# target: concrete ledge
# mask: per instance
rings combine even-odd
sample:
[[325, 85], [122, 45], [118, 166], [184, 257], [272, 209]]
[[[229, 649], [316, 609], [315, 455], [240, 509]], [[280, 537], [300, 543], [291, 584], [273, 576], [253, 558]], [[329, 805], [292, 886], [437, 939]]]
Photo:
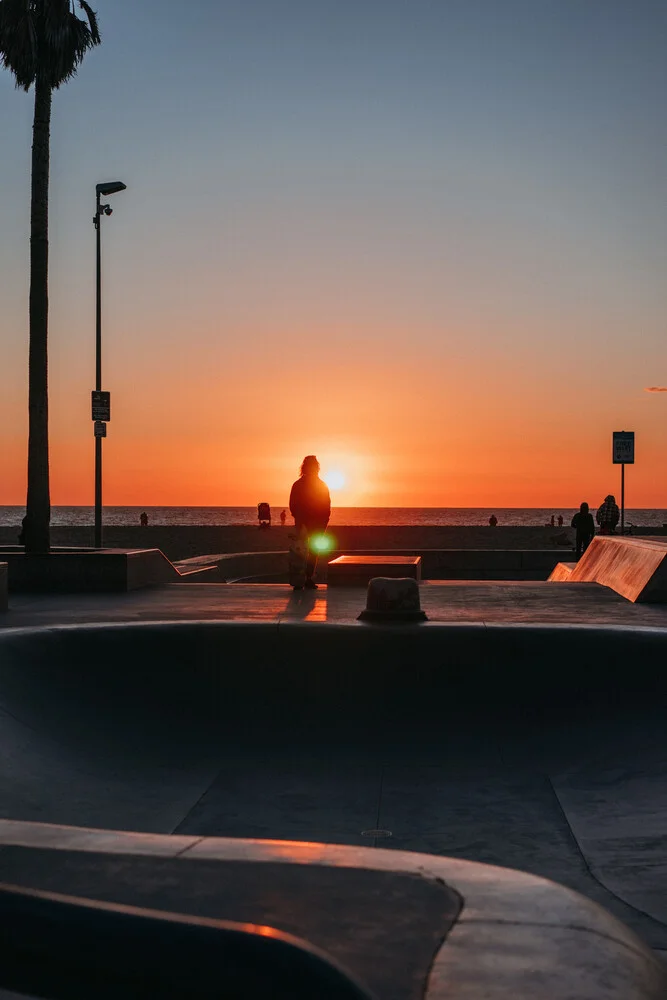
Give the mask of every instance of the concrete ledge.
[[[0, 820], [0, 843], [17, 881], [38, 889], [46, 878], [49, 889], [62, 892], [73, 879], [85, 879], [88, 897], [148, 905], [160, 891], [164, 900], [178, 904], [180, 911], [207, 917], [206, 898], [188, 890], [189, 882], [202, 880], [198, 870], [215, 880], [216, 866], [234, 873], [234, 899], [219, 897], [217, 916], [232, 919], [232, 912], [300, 935], [338, 959], [380, 996], [424, 996], [429, 1000], [482, 997], [491, 1000], [627, 1000], [658, 1000], [667, 994], [667, 972], [662, 964], [630, 930], [597, 905], [555, 883], [517, 871], [420, 853], [304, 842], [148, 835]], [[423, 913], [418, 927], [385, 905], [394, 884], [398, 893], [406, 884], [430, 899], [439, 891], [460, 901], [460, 913], [449, 933], [429, 953], [430, 973], [425, 987], [418, 951], [436, 930], [432, 906]], [[387, 884], [361, 946], [356, 935], [347, 934], [346, 909], [355, 888], [381, 876]], [[337, 887], [335, 898], [308, 905], [308, 886], [325, 878]], [[413, 988], [397, 990], [393, 969], [412, 969]], [[123, 857], [123, 879], [105, 877], [105, 868], [114, 871]], [[401, 927], [400, 937], [392, 942], [390, 924]], [[252, 886], [257, 879], [265, 886], [261, 895], [253, 893]], [[329, 906], [334, 905], [339, 919], [330, 919]], [[160, 868], [149, 866], [153, 857]]]
[[[411, 550], [368, 550], [365, 554], [377, 556], [391, 555], [402, 556], [419, 556], [421, 560], [421, 578], [429, 580], [481, 580], [492, 579], [501, 580], [524, 579], [546, 580], [550, 572], [558, 563], [563, 553], [555, 550], [483, 549], [417, 549]], [[355, 555], [361, 554], [349, 549], [344, 554]], [[332, 553], [332, 558], [344, 553], [337, 551]]]
[[[329, 554], [330, 561], [342, 555], [356, 556], [365, 555], [379, 557], [408, 556], [421, 558], [421, 578], [433, 580], [461, 579], [466, 580], [546, 580], [549, 573], [558, 564], [560, 553], [554, 550], [451, 549], [447, 550], [367, 550], [363, 552], [336, 549]], [[191, 570], [208, 571], [206, 582], [287, 582], [288, 568], [288, 552], [276, 551], [225, 553], [203, 555], [177, 561], [176, 566], [181, 573], [187, 573]], [[321, 557], [318, 564], [317, 576], [322, 583], [327, 581], [327, 565], [325, 557]], [[216, 568], [210, 569], [212, 563]]]
[[[257, 552], [251, 551], [236, 553], [221, 553], [199, 556], [177, 561], [174, 565], [183, 578], [184, 583], [190, 576], [190, 582], [238, 583], [287, 582], [288, 568], [288, 551], [275, 551]], [[196, 575], [206, 573], [206, 577], [197, 579]]]
[[563, 582], [570, 581], [572, 573], [577, 563], [563, 562], [559, 562], [549, 577], [549, 582]]
[[[570, 574], [569, 582], [594, 582], [610, 588], [632, 602], [667, 603], [667, 541], [621, 536], [596, 536]], [[549, 579], [554, 582], [565, 577], [552, 574]]]
[[5, 562], [0, 562], [0, 612], [8, 610], [8, 564]]
[[327, 564], [327, 581], [329, 586], [367, 586], [370, 580], [375, 577], [409, 578], [420, 581], [421, 577], [421, 560], [420, 556], [387, 554], [383, 555], [348, 554], [339, 556]]
[[180, 575], [159, 549], [129, 550], [53, 549], [50, 553], [43, 555], [26, 555], [22, 548], [0, 552], [0, 558], [6, 561], [8, 568], [8, 588], [10, 592], [121, 592], [178, 581]]
[[[574, 547], [574, 530], [538, 526], [441, 526], [433, 525], [411, 526], [350, 526], [331, 524], [327, 532], [335, 539], [335, 546], [340, 552], [386, 550], [414, 552], [418, 554], [423, 550], [464, 549], [547, 550], [558, 551], [566, 540], [565, 549]], [[245, 525], [150, 525], [146, 527], [135, 526], [105, 525], [104, 536], [106, 546], [113, 548], [139, 549], [158, 548], [174, 561], [208, 553], [236, 553], [287, 549], [290, 527], [273, 527], [269, 530], [259, 531], [255, 522]], [[93, 524], [86, 526], [51, 526], [51, 545], [90, 546], [94, 544]], [[0, 546], [16, 543], [20, 527], [18, 516], [16, 527], [0, 527]]]

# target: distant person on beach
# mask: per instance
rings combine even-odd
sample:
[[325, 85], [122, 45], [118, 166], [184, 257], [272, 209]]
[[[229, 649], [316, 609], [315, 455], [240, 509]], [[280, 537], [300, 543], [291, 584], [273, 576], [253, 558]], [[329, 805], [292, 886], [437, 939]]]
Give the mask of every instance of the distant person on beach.
[[145, 511], [141, 513], [140, 518], [140, 525], [143, 526], [147, 526], [148, 524], [148, 516], [146, 512]]
[[493, 527], [497, 526], [498, 522], [498, 520], [494, 513], [492, 514], [489, 519], [489, 524], [492, 528]]
[[551, 527], [555, 527], [555, 515], [552, 514], [551, 517], [550, 521], [550, 525]]
[[607, 495], [604, 501], [597, 510], [596, 517], [597, 522], [600, 526], [601, 534], [614, 534], [620, 517], [619, 509], [616, 503], [614, 495]]
[[557, 521], [559, 527], [562, 527], [563, 525], [563, 518], [562, 514], [559, 514]]
[[[327, 485], [319, 477], [320, 465], [315, 455], [308, 455], [302, 461], [300, 478], [293, 484], [290, 495], [289, 508], [294, 518], [297, 534], [303, 529], [309, 537], [326, 530], [330, 516], [331, 509], [330, 494]], [[306, 564], [305, 587], [309, 589], [317, 589], [317, 585], [313, 580], [318, 556], [309, 546]]]
[[284, 510], [283, 509], [280, 515], [280, 522], [282, 527], [284, 527], [286, 522], [286, 511]]
[[576, 559], [578, 560], [587, 548], [595, 534], [595, 525], [592, 514], [590, 514], [588, 503], [582, 502], [578, 513], [574, 515], [570, 526], [576, 529]]

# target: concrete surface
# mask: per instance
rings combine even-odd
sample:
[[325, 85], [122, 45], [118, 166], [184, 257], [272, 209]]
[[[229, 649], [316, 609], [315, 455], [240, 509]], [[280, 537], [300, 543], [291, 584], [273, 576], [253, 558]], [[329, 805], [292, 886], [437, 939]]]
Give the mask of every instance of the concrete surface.
[[[4, 846], [0, 854], [0, 881], [12, 879], [30, 887], [70, 893], [76, 896], [92, 894], [95, 899], [277, 928], [306, 940], [332, 954], [382, 998], [391, 997], [420, 1000], [433, 959], [461, 910], [461, 899], [450, 887], [416, 873], [318, 865], [302, 865], [280, 861], [255, 862], [191, 856], [171, 863], [162, 856], [141, 856], [65, 851], [35, 851], [28, 848]], [[222, 988], [225, 969], [220, 970]]]
[[[370, 557], [378, 559], [421, 558], [421, 578], [431, 580], [468, 579], [477, 581], [490, 580], [545, 580], [559, 563], [559, 553], [553, 550], [455, 549], [423, 549], [417, 552], [413, 550], [358, 553], [350, 551], [329, 553], [319, 559], [317, 575], [319, 582], [328, 582], [328, 566], [339, 557], [347, 559]], [[243, 553], [202, 555], [179, 561], [175, 564], [179, 570], [196, 569], [213, 564], [217, 567], [216, 573], [209, 578], [211, 582], [221, 582], [288, 583], [288, 552], [271, 551], [261, 552], [250, 551]]]
[[[353, 623], [366, 605], [366, 588], [321, 588], [317, 591], [294, 592], [285, 584], [205, 584], [191, 583], [121, 594], [12, 594], [9, 612], [0, 619], [0, 627], [32, 625], [135, 621], [204, 619], [208, 620], [281, 622], [294, 621]], [[504, 581], [482, 582], [455, 581], [433, 581], [420, 585], [421, 604], [430, 619], [424, 628], [451, 622], [539, 624], [546, 623], [667, 627], [667, 606], [633, 604], [606, 587], [588, 583], [552, 585], [545, 582]]]
[[164, 908], [202, 917], [239, 919], [274, 926], [306, 938], [329, 953], [383, 1000], [481, 1000], [660, 1000], [667, 989], [665, 968], [632, 933], [591, 903], [568, 890], [523, 873], [414, 853], [324, 845], [210, 838], [150, 836], [0, 821], [0, 876], [9, 872], [24, 885], [87, 894], [112, 902]]
[[576, 562], [558, 562], [558, 563], [548, 578], [548, 582], [569, 582], [573, 571], [576, 566]]
[[[611, 910], [656, 949], [667, 949], [667, 875], [663, 860], [667, 742], [667, 680], [662, 667], [667, 646], [666, 629], [460, 622], [391, 627], [273, 617], [262, 621], [220, 621], [0, 630], [0, 815], [7, 818], [201, 836], [259, 837], [395, 847], [514, 867], [564, 883]], [[454, 587], [422, 587], [423, 595]]]
[[[329, 525], [328, 531], [341, 551], [402, 550], [418, 554], [423, 549], [537, 549], [557, 551], [573, 549], [574, 533], [571, 529], [536, 526], [423, 526], [351, 526], [334, 524]], [[270, 530], [259, 530], [256, 522], [244, 525], [150, 525], [144, 528], [137, 526], [104, 525], [104, 545], [114, 548], [159, 548], [173, 561], [210, 553], [239, 553], [251, 551], [288, 550], [287, 536], [294, 526], [287, 525], [283, 528], [274, 524]], [[51, 531], [51, 545], [88, 546], [94, 545], [94, 528], [90, 526], [52, 526]], [[15, 544], [20, 527], [0, 527], [0, 545]]]
[[565, 569], [556, 568], [549, 578], [549, 582], [558, 582], [568, 578], [570, 583], [581, 582], [596, 583], [611, 588], [629, 601], [647, 603], [667, 603], [667, 540], [650, 538], [643, 539], [624, 536], [597, 536], [592, 541], [585, 552], [568, 575]]
[[[366, 593], [353, 588], [294, 595], [286, 586], [172, 585], [159, 590], [109, 595], [14, 595], [0, 627], [0, 817], [172, 835], [184, 850], [221, 836], [280, 839], [289, 853], [295, 840], [344, 844], [402, 858], [407, 850], [445, 856], [516, 868], [560, 882], [608, 909], [660, 954], [667, 952], [667, 866], [665, 862], [667, 803], [667, 607], [631, 603], [597, 584], [422, 584], [422, 603], [431, 620], [423, 625], [379, 627], [355, 622]], [[509, 927], [485, 936], [493, 921], [479, 915], [473, 927], [458, 927], [446, 946], [470, 972], [470, 950], [484, 946], [473, 984], [479, 991], [509, 953], [530, 997], [560, 995], [539, 990], [533, 955], [544, 952], [553, 986], [564, 953], [577, 954], [577, 929], [560, 927], [533, 931], [517, 936]], [[564, 992], [562, 996], [662, 997], [660, 992], [635, 992], [613, 945], [602, 942], [585, 992]], [[432, 973], [431, 983], [444, 991], [452, 979]], [[17, 826], [0, 822], [0, 846]], [[113, 845], [114, 833], [99, 834]]]
[[328, 561], [326, 576], [328, 586], [350, 586], [365, 587], [373, 577], [390, 577], [411, 578], [417, 581], [421, 580], [421, 560], [420, 556], [389, 554], [358, 554], [342, 555]]
[[120, 549], [53, 549], [46, 555], [26, 555], [22, 546], [12, 546], [0, 550], [0, 557], [7, 561], [8, 587], [11, 592], [122, 592], [174, 582], [186, 575], [189, 579], [206, 577], [215, 566], [188, 567], [184, 572], [178, 570], [159, 549], [130, 550]]
[[288, 582], [288, 550], [280, 551], [225, 553], [197, 556], [175, 562], [175, 567], [182, 573], [197, 572], [212, 565], [214, 570], [205, 582], [236, 582], [242, 579], [252, 583], [266, 578], [268, 582]]

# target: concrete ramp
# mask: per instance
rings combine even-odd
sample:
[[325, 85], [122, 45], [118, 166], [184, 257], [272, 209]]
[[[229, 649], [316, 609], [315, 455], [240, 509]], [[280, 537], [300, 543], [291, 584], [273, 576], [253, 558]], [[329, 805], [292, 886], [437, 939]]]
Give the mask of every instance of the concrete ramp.
[[597, 536], [593, 540], [577, 564], [559, 563], [549, 578], [549, 582], [591, 582], [607, 586], [632, 602], [653, 603], [667, 603], [667, 541], [660, 539], [619, 536]]
[[549, 582], [566, 582], [570, 581], [573, 572], [577, 564], [569, 562], [559, 562], [550, 575], [548, 579]]

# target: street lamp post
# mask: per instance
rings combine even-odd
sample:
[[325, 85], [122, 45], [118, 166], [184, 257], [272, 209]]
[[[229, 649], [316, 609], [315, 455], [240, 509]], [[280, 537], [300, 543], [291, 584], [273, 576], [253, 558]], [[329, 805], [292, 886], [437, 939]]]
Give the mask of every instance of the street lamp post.
[[106, 434], [106, 423], [110, 418], [110, 409], [109, 394], [102, 391], [101, 336], [101, 214], [112, 215], [112, 210], [108, 204], [101, 204], [101, 198], [125, 190], [126, 185], [120, 181], [96, 184], [96, 213], [93, 220], [96, 231], [96, 342], [95, 361], [96, 365], [95, 390], [93, 396], [92, 417], [94, 421], [95, 445], [95, 548], [102, 548], [102, 439]]

